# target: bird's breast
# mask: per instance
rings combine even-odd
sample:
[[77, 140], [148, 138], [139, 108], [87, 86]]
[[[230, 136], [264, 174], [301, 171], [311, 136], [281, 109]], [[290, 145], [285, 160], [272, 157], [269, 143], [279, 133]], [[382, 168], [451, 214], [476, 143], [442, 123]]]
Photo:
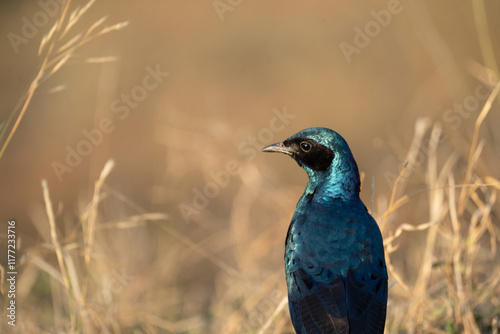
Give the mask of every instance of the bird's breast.
[[313, 271], [315, 267], [318, 270], [325, 269], [334, 274], [341, 274], [344, 276], [349, 268], [355, 268], [364, 262], [372, 262], [371, 245], [370, 240], [363, 240], [354, 228], [347, 227], [341, 228], [317, 223], [306, 225], [296, 225], [292, 226], [286, 246], [286, 253], [285, 257], [287, 273], [295, 271], [300, 267], [306, 267]]

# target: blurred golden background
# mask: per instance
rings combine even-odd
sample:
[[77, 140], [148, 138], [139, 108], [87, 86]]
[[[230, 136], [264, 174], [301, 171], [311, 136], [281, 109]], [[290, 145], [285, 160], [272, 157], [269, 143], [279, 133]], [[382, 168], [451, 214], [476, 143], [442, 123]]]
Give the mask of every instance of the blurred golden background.
[[[500, 300], [498, 241], [499, 229], [497, 190], [500, 177], [500, 113], [495, 99], [500, 51], [500, 2], [477, 0], [472, 2], [391, 0], [354, 3], [319, 1], [314, 3], [229, 0], [202, 1], [81, 1], [44, 0], [1, 2], [2, 74], [0, 94], [3, 104], [0, 126], [2, 147], [13, 133], [0, 160], [2, 231], [2, 266], [7, 267], [7, 220], [15, 220], [17, 237], [17, 327], [5, 323], [7, 310], [3, 307], [3, 332], [163, 333], [292, 333], [288, 315], [283, 265], [284, 239], [295, 205], [307, 181], [306, 173], [287, 158], [261, 154], [260, 148], [311, 126], [331, 127], [347, 139], [363, 175], [362, 199], [384, 230], [391, 268], [387, 329], [388, 333], [415, 333], [498, 332]], [[44, 194], [40, 180], [46, 179], [54, 214], [52, 221]], [[100, 174], [109, 158], [115, 162], [108, 173]], [[491, 96], [491, 107], [482, 108]], [[4, 306], [10, 301], [2, 294]]]

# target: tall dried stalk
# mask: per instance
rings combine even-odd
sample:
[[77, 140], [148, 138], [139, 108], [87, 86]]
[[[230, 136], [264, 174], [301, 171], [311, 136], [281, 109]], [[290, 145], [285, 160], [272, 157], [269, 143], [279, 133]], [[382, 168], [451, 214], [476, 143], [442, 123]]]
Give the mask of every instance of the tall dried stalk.
[[[83, 8], [78, 7], [68, 16], [69, 11], [71, 4], [71, 0], [68, 0], [63, 7], [59, 19], [46, 35], [42, 38], [38, 52], [38, 56], [42, 58], [41, 64], [27, 91], [20, 100], [15, 108], [11, 113], [0, 135], [0, 142], [6, 133], [10, 123], [17, 114], [15, 122], [11, 129], [0, 150], [0, 160], [12, 138], [19, 127], [22, 120], [25, 115], [35, 93], [40, 85], [62, 68], [68, 61], [77, 49], [98, 37], [113, 31], [121, 30], [128, 25], [128, 21], [116, 24], [96, 30], [106, 20], [106, 16], [101, 18], [90, 26], [85, 33], [79, 33], [64, 43], [63, 39], [71, 29], [89, 9], [95, 2], [95, 0], [90, 0]], [[106, 58], [100, 58], [98, 62], [104, 62], [114, 58], [104, 57]], [[93, 62], [96, 62], [95, 57]]]
[[71, 326], [73, 331], [76, 327], [76, 302], [74, 297], [73, 288], [70, 282], [70, 276], [65, 259], [65, 254], [63, 253], [63, 249], [59, 241], [53, 209], [48, 187], [47, 183], [44, 179], [42, 182], [43, 193], [46, 209], [46, 211], [50, 227], [50, 231], [51, 241], [55, 251], [59, 265], [62, 275], [65, 288], [68, 293], [68, 298], [70, 310]]

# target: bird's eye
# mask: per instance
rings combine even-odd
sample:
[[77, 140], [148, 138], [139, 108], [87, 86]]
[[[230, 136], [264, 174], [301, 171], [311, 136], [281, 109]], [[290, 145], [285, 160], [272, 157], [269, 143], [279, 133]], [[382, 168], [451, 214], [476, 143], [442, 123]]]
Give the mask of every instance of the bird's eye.
[[312, 146], [311, 144], [305, 141], [304, 141], [300, 143], [300, 148], [306, 153], [307, 153], [311, 150]]

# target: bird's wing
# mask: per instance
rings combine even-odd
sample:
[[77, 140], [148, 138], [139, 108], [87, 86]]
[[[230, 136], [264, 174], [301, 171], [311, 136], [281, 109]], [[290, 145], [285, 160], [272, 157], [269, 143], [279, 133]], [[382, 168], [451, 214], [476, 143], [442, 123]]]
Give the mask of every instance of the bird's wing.
[[387, 293], [388, 288], [385, 270], [376, 270], [371, 266], [373, 268], [359, 268], [348, 272], [345, 284], [347, 307], [349, 316], [349, 326], [351, 333], [383, 333], [384, 329], [386, 315]]
[[301, 269], [291, 273], [301, 293], [297, 298], [291, 297], [289, 301], [290, 313], [297, 333], [301, 333], [299, 327], [303, 333], [383, 333], [385, 322], [387, 294], [387, 279], [384, 273], [380, 275], [361, 270], [360, 271], [350, 270], [345, 280], [339, 275], [335, 275], [329, 283], [315, 281], [312, 275]]
[[315, 333], [349, 333], [348, 313], [346, 301], [346, 293], [344, 281], [340, 275], [335, 276], [331, 282], [327, 283], [317, 282], [308, 274], [303, 269], [299, 269], [290, 275], [295, 275], [294, 281], [301, 293], [297, 298], [290, 297], [289, 302], [290, 314], [295, 328], [298, 334]]

